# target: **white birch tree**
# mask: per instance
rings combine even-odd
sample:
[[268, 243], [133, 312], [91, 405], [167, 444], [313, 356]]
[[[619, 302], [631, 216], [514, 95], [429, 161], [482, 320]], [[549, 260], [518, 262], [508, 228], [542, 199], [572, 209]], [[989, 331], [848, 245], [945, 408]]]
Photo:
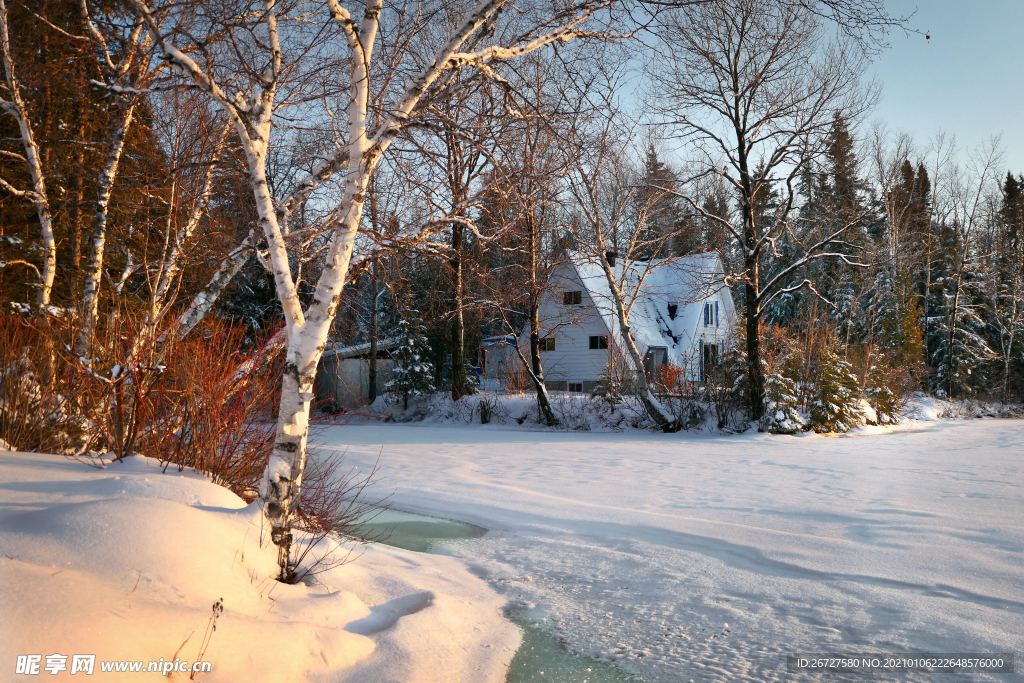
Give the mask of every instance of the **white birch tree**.
[[35, 207], [39, 221], [43, 252], [43, 266], [41, 271], [33, 264], [23, 261], [17, 262], [36, 271], [38, 279], [37, 303], [41, 306], [49, 306], [55, 277], [57, 252], [52, 215], [40, 153], [27, 106], [21, 94], [22, 86], [18, 76], [11, 47], [7, 5], [5, 0], [0, 0], [0, 55], [3, 61], [7, 97], [0, 97], [0, 107], [14, 118], [17, 122], [24, 154], [20, 155], [10, 152], [3, 153], [27, 164], [31, 180], [32, 189], [19, 189], [0, 177], [0, 187], [18, 197], [29, 200]]
[[[287, 348], [275, 444], [260, 491], [274, 542], [277, 546], [281, 581], [295, 579], [290, 553], [291, 525], [303, 477], [313, 384], [318, 364], [346, 281], [360, 229], [368, 182], [395, 140], [414, 125], [427, 104], [448, 95], [447, 87], [456, 73], [468, 69], [477, 78], [497, 79], [500, 63], [571, 39], [599, 37], [602, 29], [593, 25], [614, 0], [586, 0], [561, 6], [519, 8], [515, 32], [493, 31], [509, 5], [507, 0], [488, 0], [469, 8], [455, 29], [433, 40], [433, 54], [419, 63], [408, 48], [412, 37], [392, 34], [386, 50], [377, 50], [378, 36], [407, 19], [403, 6], [385, 7], [383, 0], [368, 0], [355, 14], [337, 0], [327, 0], [326, 15], [310, 6], [277, 2], [243, 3], [227, 16], [209, 18], [206, 34], [182, 23], [193, 18], [173, 3], [151, 7], [142, 0], [130, 0], [169, 66], [218, 104], [230, 121], [246, 157], [246, 166], [287, 331]], [[313, 78], [348, 102], [344, 125], [338, 127], [335, 147], [315, 163], [307, 176], [278, 198], [271, 187], [267, 163], [276, 129], [284, 124], [283, 111], [310, 102]], [[286, 238], [290, 216], [318, 187], [340, 174], [340, 193], [326, 217], [316, 228], [328, 244], [309, 305], [302, 306], [289, 260]], [[329, 73], [309, 63], [339, 54]], [[423, 33], [429, 19], [405, 30]], [[295, 41], [311, 26], [304, 45]], [[230, 35], [233, 54], [222, 37]], [[503, 41], [491, 40], [496, 35], [512, 37]], [[191, 37], [205, 34], [207, 42]]]

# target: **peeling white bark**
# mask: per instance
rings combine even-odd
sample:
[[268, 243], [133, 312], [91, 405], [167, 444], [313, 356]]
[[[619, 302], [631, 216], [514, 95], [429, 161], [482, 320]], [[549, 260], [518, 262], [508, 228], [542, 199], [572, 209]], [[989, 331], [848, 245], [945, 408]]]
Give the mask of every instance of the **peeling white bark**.
[[[486, 0], [472, 10], [398, 99], [398, 104], [372, 133], [368, 113], [374, 47], [383, 0], [367, 0], [359, 25], [337, 0], [326, 0], [329, 13], [344, 35], [350, 53], [348, 139], [338, 151], [317, 164], [309, 176], [297, 184], [282, 202], [275, 204], [267, 181], [266, 165], [282, 62], [275, 3], [266, 0], [261, 21], [266, 32], [267, 66], [247, 100], [232, 95], [185, 52], [167, 41], [143, 0], [130, 0], [172, 69], [188, 77], [196, 87], [209, 95], [229, 117], [243, 149], [268, 258], [285, 318], [287, 348], [276, 435], [272, 455], [260, 489], [273, 542], [279, 546], [280, 579], [290, 581], [294, 572], [290, 562], [291, 520], [297, 506], [304, 468], [310, 408], [316, 372], [350, 267], [369, 180], [390, 144], [406, 129], [414, 112], [431, 93], [430, 89], [444, 74], [469, 65], [489, 74], [488, 62], [526, 54], [557, 41], [564, 41], [580, 35], [579, 25], [612, 0], [581, 5], [555, 28], [502, 51], [459, 57], [459, 51], [508, 1]], [[289, 216], [318, 186], [347, 165], [342, 197], [329, 225], [321, 228], [331, 239], [309, 308], [302, 310], [289, 264], [284, 230]]]
[[10, 45], [7, 7], [4, 0], [0, 0], [0, 45], [10, 100], [0, 99], [0, 106], [14, 117], [18, 123], [22, 145], [25, 152], [24, 160], [29, 168], [32, 185], [31, 191], [18, 190], [1, 179], [0, 186], [15, 195], [28, 199], [35, 206], [40, 226], [40, 233], [43, 250], [42, 270], [36, 269], [39, 274], [39, 289], [37, 293], [37, 303], [41, 306], [49, 305], [56, 271], [56, 244], [53, 231], [53, 223], [42, 164], [27, 109], [20, 93], [20, 84], [17, 78]]
[[135, 101], [128, 101], [117, 108], [121, 116], [113, 128], [111, 138], [111, 147], [98, 179], [98, 193], [93, 225], [93, 234], [83, 290], [83, 306], [80, 331], [76, 343], [76, 353], [83, 356], [86, 352], [94, 334], [98, 312], [99, 290], [102, 277], [105, 256], [106, 234], [109, 221], [109, 204], [114, 185], [119, 169], [127, 134], [134, 119]]
[[173, 328], [175, 338], [179, 340], [185, 337], [210, 311], [222, 292], [241, 269], [254, 250], [252, 245], [255, 235], [255, 231], [251, 231], [244, 241], [222, 260], [217, 270], [203, 289], [194, 296], [189, 306], [184, 313], [180, 315]]

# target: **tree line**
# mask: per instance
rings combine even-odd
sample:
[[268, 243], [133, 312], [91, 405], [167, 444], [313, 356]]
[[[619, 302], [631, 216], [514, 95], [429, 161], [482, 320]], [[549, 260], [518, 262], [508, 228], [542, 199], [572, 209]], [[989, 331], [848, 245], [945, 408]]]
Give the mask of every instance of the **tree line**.
[[[81, 448], [125, 453], [161, 420], [161, 407], [190, 396], [185, 373], [166, 384], [194, 340], [232, 339], [236, 377], [269, 372], [277, 393], [259, 486], [285, 581], [295, 577], [291, 530], [299, 506], [316, 371], [327, 344], [369, 344], [371, 359], [385, 340], [400, 336], [395, 396], [446, 389], [456, 401], [474, 390], [473, 365], [481, 338], [513, 334], [524, 389], [536, 394], [538, 420], [556, 424], [544, 375], [541, 307], [554, 269], [569, 249], [587, 255], [604, 273], [623, 330], [640, 286], [622, 275], [627, 264], [644, 273], [696, 253], [720, 253], [739, 312], [734, 343], [702, 390], [705, 401], [721, 403], [720, 426], [756, 421], [768, 430], [848, 428], [866, 401], [878, 421], [892, 420], [911, 391], [1014, 402], [1024, 389], [1023, 177], [1004, 173], [996, 144], [963, 155], [941, 134], [924, 143], [866, 122], [880, 90], [864, 73], [889, 32], [907, 26], [875, 0], [775, 0], [530, 2], [227, 0], [0, 3], [0, 46], [5, 71], [0, 97], [0, 288], [7, 326], [28, 325], [52, 346], [31, 377], [72, 372], [103, 389], [71, 399], [65, 391], [49, 413], [105, 436], [86, 438]], [[654, 425], [671, 432], [686, 422], [665, 399], [664, 379], [643, 371], [641, 350], [627, 332], [621, 350], [629, 387]], [[5, 355], [5, 387], [25, 387], [27, 355]], [[242, 394], [218, 387], [184, 412]]]

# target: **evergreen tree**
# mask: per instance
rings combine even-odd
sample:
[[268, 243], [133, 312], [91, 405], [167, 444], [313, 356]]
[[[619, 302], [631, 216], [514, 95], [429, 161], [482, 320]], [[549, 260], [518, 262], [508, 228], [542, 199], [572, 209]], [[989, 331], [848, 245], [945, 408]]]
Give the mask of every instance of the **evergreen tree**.
[[866, 341], [871, 350], [871, 356], [881, 356], [889, 366], [906, 371], [914, 371], [922, 364], [923, 358], [921, 343], [922, 336], [920, 307], [912, 276], [905, 272], [891, 272], [885, 267], [877, 272], [871, 285], [864, 295], [861, 307], [865, 314]]
[[860, 403], [859, 379], [853, 373], [851, 364], [839, 356], [839, 346], [837, 340], [833, 337], [822, 351], [815, 365], [813, 375], [813, 388], [811, 393], [809, 423], [813, 430], [820, 433], [833, 432], [845, 432], [854, 427], [864, 419]]
[[1001, 189], [1001, 203], [998, 213], [1000, 232], [1000, 254], [1008, 261], [1017, 260], [1019, 264], [1020, 257], [1024, 252], [1024, 211], [1024, 173], [1017, 179], [1009, 171]]
[[[960, 397], [975, 395], [987, 385], [986, 368], [998, 356], [990, 345], [987, 325], [983, 315], [983, 290], [984, 284], [976, 267], [970, 264], [965, 267], [958, 298], [954, 290], [955, 278], [948, 276], [937, 279], [939, 291], [935, 295], [940, 313], [929, 329], [930, 352], [934, 371], [930, 379], [930, 388], [941, 396]], [[951, 262], [942, 262], [943, 273], [951, 266]]]
[[987, 317], [992, 329], [992, 344], [1000, 354], [1000, 366], [997, 374], [1001, 400], [1008, 403], [1013, 392], [1019, 397], [1024, 396], [1024, 175], [1019, 179], [1008, 173], [1001, 189], [1001, 202], [997, 214], [995, 248], [996, 258], [990, 263], [986, 291], [988, 303]]
[[896, 424], [899, 420], [900, 405], [897, 396], [890, 387], [894, 372], [899, 368], [883, 362], [879, 358], [877, 363], [871, 365], [868, 369], [864, 394], [866, 400], [874, 416], [867, 419], [868, 423], [877, 425]]
[[860, 207], [860, 194], [863, 188], [863, 183], [858, 176], [858, 161], [854, 149], [855, 143], [846, 121], [841, 115], [836, 113], [827, 142], [827, 160], [830, 185], [829, 202], [835, 214], [841, 217], [848, 218], [856, 214]]
[[799, 400], [797, 395], [796, 384], [793, 379], [780, 371], [766, 374], [765, 381], [765, 412], [760, 422], [759, 431], [764, 431], [775, 434], [793, 434], [806, 429], [806, 421], [797, 409]]
[[668, 253], [688, 253], [694, 250], [697, 244], [694, 238], [695, 230], [687, 230], [681, 235], [675, 235], [678, 228], [690, 226], [688, 222], [680, 220], [677, 196], [666, 192], [665, 189], [674, 189], [673, 182], [677, 178], [670, 168], [660, 161], [653, 144], [648, 147], [644, 165], [644, 172], [640, 189], [636, 195], [637, 208], [648, 212], [643, 240], [650, 244], [648, 256], [655, 257], [664, 256]]
[[396, 364], [392, 372], [392, 378], [385, 386], [385, 390], [389, 395], [389, 402], [396, 403], [401, 402], [404, 409], [408, 409], [409, 399], [427, 395], [435, 391], [434, 378], [434, 365], [429, 359], [429, 347], [424, 326], [410, 322], [403, 318], [399, 320], [397, 335], [401, 341], [400, 345], [393, 354]]

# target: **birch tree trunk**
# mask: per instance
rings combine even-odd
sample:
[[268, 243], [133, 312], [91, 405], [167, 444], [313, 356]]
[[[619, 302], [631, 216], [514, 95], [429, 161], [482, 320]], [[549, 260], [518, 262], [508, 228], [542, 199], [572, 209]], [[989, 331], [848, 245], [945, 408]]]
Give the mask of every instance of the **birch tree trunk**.
[[[680, 428], [678, 423], [661, 404], [651, 391], [647, 379], [643, 359], [632, 336], [628, 320], [629, 312], [625, 305], [622, 291], [606, 256], [601, 256], [602, 269], [606, 278], [620, 329], [620, 335], [629, 355], [635, 370], [635, 380], [637, 384], [636, 394], [648, 414], [659, 428], [668, 433], [677, 432]], [[598, 237], [599, 248], [604, 245], [603, 237]]]
[[518, 348], [518, 337], [516, 341], [517, 351], [528, 370], [537, 395], [538, 408], [544, 421], [549, 427], [557, 425], [558, 421], [554, 414], [545, 382], [540, 349], [540, 301], [542, 293], [538, 277], [538, 239], [536, 223], [531, 216], [527, 218], [529, 222], [529, 258], [530, 276], [529, 288], [530, 359], [528, 363]]
[[507, 0], [486, 0], [473, 9], [404, 89], [376, 131], [371, 136], [368, 115], [370, 69], [383, 0], [368, 0], [360, 23], [335, 0], [326, 0], [330, 15], [346, 39], [351, 55], [349, 65], [347, 141], [313, 169], [308, 180], [300, 181], [291, 197], [301, 195], [334, 172], [343, 157], [348, 162], [343, 189], [330, 223], [321, 229], [331, 238], [309, 307], [303, 312], [290, 268], [278, 210], [284, 221], [296, 205], [289, 200], [276, 207], [268, 182], [266, 166], [278, 88], [281, 84], [283, 54], [277, 23], [280, 9], [273, 0], [265, 0], [261, 11], [253, 14], [261, 36], [254, 49], [265, 51], [266, 61], [260, 71], [246, 74], [253, 84], [246, 96], [228, 94], [228, 85], [222, 85], [185, 52], [167, 41], [144, 0], [130, 0], [168, 64], [216, 102], [231, 120], [246, 157], [247, 170], [286, 326], [288, 341], [274, 445], [260, 489], [272, 540], [278, 547], [279, 580], [294, 581], [295, 571], [291, 556], [292, 531], [291, 522], [297, 508], [305, 464], [307, 438], [314, 379], [347, 276], [360, 226], [368, 182], [388, 147], [408, 126], [411, 117], [426, 97], [443, 97], [430, 88], [446, 75], [463, 68], [477, 68], [486, 78], [493, 75], [488, 63], [522, 56], [551, 44], [585, 34], [578, 26], [610, 2], [583, 3], [558, 15], [561, 25], [551, 28], [542, 23], [542, 33], [528, 33], [510, 48], [495, 45], [465, 54], [458, 51], [481, 31], [486, 29]]
[[210, 311], [220, 295], [245, 264], [253, 251], [252, 243], [255, 235], [255, 231], [251, 231], [239, 246], [234, 249], [222, 260], [214, 274], [204, 287], [195, 295], [187, 308], [179, 317], [172, 328], [176, 340], [184, 338]]
[[36, 296], [39, 306], [47, 306], [50, 302], [56, 270], [56, 243], [53, 230], [53, 221], [49, 203], [43, 165], [26, 106], [21, 96], [21, 86], [16, 74], [10, 43], [8, 20], [8, 11], [5, 0], [0, 0], [0, 46], [10, 100], [0, 99], [0, 106], [14, 117], [18, 124], [22, 146], [25, 152], [24, 162], [28, 165], [32, 186], [30, 191], [18, 190], [0, 178], [0, 187], [17, 196], [28, 199], [35, 206], [40, 226], [43, 256], [42, 270], [39, 274], [39, 289]]
[[[547, 426], [557, 426], [559, 422], [552, 409], [550, 399], [542, 373], [538, 373], [539, 364], [534, 364], [534, 355], [531, 350], [531, 359], [527, 359], [519, 345], [519, 340], [516, 336], [515, 343], [516, 352], [535, 388], [537, 395], [538, 405], [541, 416]], [[536, 336], [531, 330], [531, 344]]]
[[119, 103], [120, 120], [116, 122], [111, 137], [111, 147], [99, 176], [98, 193], [93, 223], [93, 232], [89, 258], [87, 264], [83, 292], [81, 327], [76, 342], [76, 353], [81, 356], [86, 354], [93, 338], [98, 315], [99, 293], [103, 273], [110, 201], [114, 185], [119, 169], [127, 134], [133, 122], [136, 103], [133, 99]]

